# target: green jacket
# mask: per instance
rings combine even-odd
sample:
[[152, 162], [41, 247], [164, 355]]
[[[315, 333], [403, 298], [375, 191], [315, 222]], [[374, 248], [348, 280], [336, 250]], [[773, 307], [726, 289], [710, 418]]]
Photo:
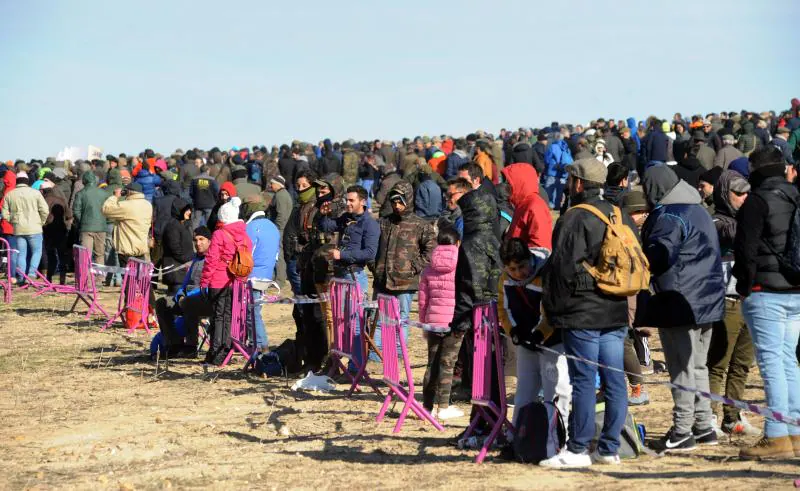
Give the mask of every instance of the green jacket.
[[88, 232], [107, 232], [107, 221], [102, 212], [102, 208], [103, 204], [110, 195], [108, 191], [97, 187], [97, 178], [94, 173], [90, 171], [83, 172], [82, 181], [85, 187], [76, 194], [73, 206], [73, 214], [75, 219], [81, 233]]

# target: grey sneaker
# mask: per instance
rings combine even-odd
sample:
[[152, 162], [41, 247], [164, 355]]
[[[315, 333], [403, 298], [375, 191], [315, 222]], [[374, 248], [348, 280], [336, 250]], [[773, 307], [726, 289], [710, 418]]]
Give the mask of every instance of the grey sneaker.
[[634, 406], [644, 405], [649, 404], [650, 401], [649, 396], [642, 386], [643, 385], [633, 385], [630, 392], [629, 399], [629, 405]]

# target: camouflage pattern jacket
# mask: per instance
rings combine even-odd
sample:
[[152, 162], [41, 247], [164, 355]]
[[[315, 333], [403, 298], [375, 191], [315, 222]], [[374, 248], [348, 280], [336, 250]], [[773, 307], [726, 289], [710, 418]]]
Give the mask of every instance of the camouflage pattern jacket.
[[393, 292], [416, 291], [419, 287], [419, 277], [430, 261], [432, 252], [436, 245], [436, 236], [432, 225], [414, 214], [414, 192], [410, 183], [400, 180], [389, 192], [389, 196], [398, 191], [402, 192], [408, 206], [402, 215], [392, 214], [379, 220], [380, 236], [374, 276], [376, 290]]

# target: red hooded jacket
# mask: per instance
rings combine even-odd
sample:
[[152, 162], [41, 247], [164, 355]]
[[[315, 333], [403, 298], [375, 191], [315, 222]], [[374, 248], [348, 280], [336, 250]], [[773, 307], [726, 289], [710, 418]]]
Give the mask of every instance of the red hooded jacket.
[[539, 177], [533, 166], [527, 163], [514, 163], [504, 168], [502, 172], [511, 189], [510, 201], [515, 210], [512, 221], [506, 233], [507, 238], [518, 237], [525, 241], [529, 248], [538, 247], [552, 250], [552, 235], [553, 225], [549, 207], [539, 193]]
[[[16, 176], [12, 170], [8, 170], [4, 175], [3, 180], [4, 184], [4, 188], [2, 196], [0, 196], [0, 207], [1, 209], [6, 195], [16, 187]], [[9, 235], [13, 234], [13, 225], [4, 218], [0, 222], [0, 234], [5, 235]]]

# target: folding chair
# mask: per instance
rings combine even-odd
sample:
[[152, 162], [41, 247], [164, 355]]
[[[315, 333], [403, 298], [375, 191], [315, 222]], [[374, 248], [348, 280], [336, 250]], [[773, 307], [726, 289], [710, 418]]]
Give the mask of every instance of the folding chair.
[[[357, 283], [350, 280], [335, 278], [330, 285], [330, 298], [333, 322], [333, 328], [330, 355], [331, 365], [330, 376], [334, 376], [337, 370], [341, 370], [351, 379], [352, 384], [346, 395], [351, 396], [353, 392], [359, 388], [359, 382], [364, 379], [378, 395], [383, 396], [373, 381], [366, 372], [367, 360], [364, 338], [361, 343], [356, 343], [356, 326], [364, 326], [364, 318], [362, 304], [362, 293]], [[358, 368], [355, 376], [351, 375], [346, 366], [341, 360], [346, 357]], [[355, 356], [356, 350], [360, 350], [360, 360]]]
[[[473, 313], [474, 337], [472, 403], [477, 411], [465, 433], [464, 438], [471, 436], [480, 421], [484, 420], [490, 425], [491, 430], [482, 447], [476, 459], [476, 463], [482, 463], [490, 447], [504, 426], [513, 432], [513, 427], [507, 417], [507, 409], [503, 363], [502, 344], [499, 332], [496, 301], [475, 306]], [[494, 361], [497, 367], [497, 380], [500, 396], [500, 403], [499, 407], [491, 400], [492, 376], [492, 349], [494, 353]]]
[[[0, 238], [0, 252], [4, 253], [2, 256], [0, 266], [0, 273], [4, 273], [4, 275], [0, 275], [0, 287], [3, 291], [3, 303], [10, 303], [12, 299], [12, 284], [11, 280], [13, 267], [11, 254], [12, 250], [7, 240]], [[5, 263], [5, 267], [1, 266]]]
[[[404, 402], [404, 406], [392, 433], [398, 433], [401, 429], [409, 410], [413, 411], [419, 418], [429, 421], [437, 430], [442, 431], [443, 427], [415, 398], [415, 389], [408, 352], [402, 331], [398, 299], [393, 296], [378, 294], [378, 305], [384, 353], [383, 372], [383, 380], [388, 385], [389, 390], [376, 420], [379, 424], [382, 421], [390, 404], [395, 397]], [[408, 389], [404, 388], [401, 384], [398, 363], [397, 344], [399, 340]]]
[[131, 312], [140, 314], [140, 321], [129, 326], [127, 333], [132, 334], [140, 325], [150, 335], [149, 317], [151, 278], [154, 264], [130, 257], [126, 266], [116, 312], [101, 329], [101, 332], [106, 330], [118, 318], [124, 322], [123, 314]]
[[227, 365], [235, 353], [241, 353], [249, 363], [255, 349], [254, 341], [252, 351], [247, 348], [248, 339], [254, 340], [254, 333], [248, 333], [248, 316], [250, 308], [253, 304], [251, 287], [249, 282], [236, 279], [233, 283], [233, 294], [231, 324], [231, 348], [220, 367], [221, 368]]

